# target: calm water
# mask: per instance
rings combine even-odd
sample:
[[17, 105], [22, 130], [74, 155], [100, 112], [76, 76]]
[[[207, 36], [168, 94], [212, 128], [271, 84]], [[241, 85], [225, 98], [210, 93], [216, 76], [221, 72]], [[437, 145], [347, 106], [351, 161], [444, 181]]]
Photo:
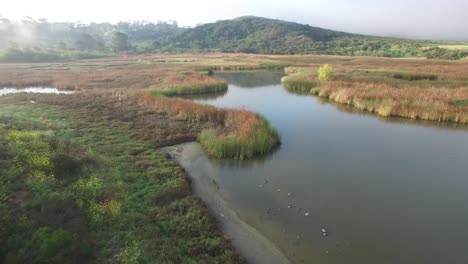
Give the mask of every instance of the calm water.
[[[227, 93], [218, 97], [193, 99], [199, 102], [224, 107], [244, 107], [261, 113], [268, 118], [281, 134], [283, 144], [274, 154], [260, 160], [238, 162], [209, 160], [197, 144], [189, 144], [183, 154], [190, 157], [190, 162], [183, 164], [191, 174], [203, 174], [213, 178], [230, 205], [237, 211], [240, 216], [272, 240], [297, 263], [357, 263], [409, 263], [468, 263], [468, 130], [462, 126], [393, 119], [381, 119], [373, 115], [351, 111], [346, 107], [334, 105], [312, 96], [290, 94], [280, 83], [280, 75], [271, 73], [217, 73], [231, 83]], [[323, 236], [321, 228], [327, 230], [327, 236]]]
[[0, 96], [11, 94], [24, 93], [33, 93], [52, 94], [71, 94], [74, 92], [72, 91], [62, 91], [55, 88], [41, 87], [29, 87], [27, 88], [0, 88]]

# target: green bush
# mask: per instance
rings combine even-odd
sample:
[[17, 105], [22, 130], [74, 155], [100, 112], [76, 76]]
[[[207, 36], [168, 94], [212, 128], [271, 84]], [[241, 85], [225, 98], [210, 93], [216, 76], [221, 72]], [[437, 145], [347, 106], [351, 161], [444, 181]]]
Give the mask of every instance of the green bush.
[[329, 81], [333, 79], [334, 75], [334, 74], [333, 70], [331, 66], [327, 64], [321, 66], [318, 71], [318, 76], [320, 81]]

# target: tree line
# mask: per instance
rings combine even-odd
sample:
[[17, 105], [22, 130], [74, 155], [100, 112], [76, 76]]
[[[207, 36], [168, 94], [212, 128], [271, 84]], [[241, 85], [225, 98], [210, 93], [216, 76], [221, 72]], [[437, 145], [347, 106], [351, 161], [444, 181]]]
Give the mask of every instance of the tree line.
[[285, 21], [255, 17], [244, 17], [202, 25], [192, 28], [181, 27], [174, 21], [163, 21], [155, 22], [141, 21], [121, 22], [116, 24], [106, 23], [93, 23], [87, 24], [66, 22], [60, 23], [48, 21], [44, 19], [35, 20], [30, 18], [25, 18], [20, 21], [13, 21], [0, 17], [0, 61], [50, 61], [108, 56], [124, 53], [134, 54], [153, 53], [216, 52], [237, 52], [263, 54], [314, 54], [393, 57], [423, 57], [455, 60], [468, 57], [468, 50], [451, 50], [439, 47], [440, 43], [434, 42], [367, 36], [329, 30]]

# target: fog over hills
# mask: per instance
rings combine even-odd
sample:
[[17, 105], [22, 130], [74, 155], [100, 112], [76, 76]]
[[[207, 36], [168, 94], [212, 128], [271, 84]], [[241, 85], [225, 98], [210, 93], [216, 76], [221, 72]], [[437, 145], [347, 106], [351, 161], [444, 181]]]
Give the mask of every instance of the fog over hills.
[[10, 19], [19, 19], [28, 15], [36, 19], [45, 18], [52, 22], [81, 21], [85, 23], [96, 22], [111, 22], [145, 20], [154, 22], [159, 21], [176, 20], [180, 25], [193, 27], [198, 24], [202, 24], [249, 15], [285, 20], [330, 29], [361, 34], [437, 40], [468, 40], [468, 32], [466, 28], [468, 21], [466, 14], [468, 7], [468, 1], [464, 0], [391, 0], [274, 0], [240, 0], [232, 1], [200, 0], [196, 1], [176, 0], [160, 2], [156, 1], [135, 0], [131, 1], [115, 1], [105, 0], [99, 1], [85, 0], [73, 2], [68, 1], [48, 0], [39, 1], [18, 0], [3, 2], [0, 14]]

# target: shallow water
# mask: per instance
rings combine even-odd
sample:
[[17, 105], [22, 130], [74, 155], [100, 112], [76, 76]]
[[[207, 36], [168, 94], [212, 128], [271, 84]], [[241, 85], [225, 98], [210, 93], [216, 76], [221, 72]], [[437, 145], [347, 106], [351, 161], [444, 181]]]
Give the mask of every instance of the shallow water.
[[256, 79], [254, 73], [218, 73], [217, 76], [227, 79], [230, 83], [228, 93], [219, 97], [206, 99], [196, 98], [198, 102], [225, 107], [243, 107], [262, 113], [281, 134], [283, 143], [277, 151], [268, 157], [252, 161], [221, 161], [208, 159], [197, 143], [187, 144], [181, 154], [191, 156], [183, 165], [190, 173], [212, 178], [231, 207], [237, 211], [240, 217], [266, 235], [297, 263], [385, 263], [438, 263], [468, 263], [468, 129], [464, 126], [397, 119], [384, 119], [327, 102], [316, 97], [289, 93], [280, 83], [280, 74], [271, 74], [271, 81], [263, 75]]
[[71, 94], [74, 92], [72, 91], [65, 91], [59, 90], [55, 88], [43, 87], [30, 87], [26, 88], [0, 88], [0, 96], [11, 94], [24, 93], [32, 93], [51, 94]]

